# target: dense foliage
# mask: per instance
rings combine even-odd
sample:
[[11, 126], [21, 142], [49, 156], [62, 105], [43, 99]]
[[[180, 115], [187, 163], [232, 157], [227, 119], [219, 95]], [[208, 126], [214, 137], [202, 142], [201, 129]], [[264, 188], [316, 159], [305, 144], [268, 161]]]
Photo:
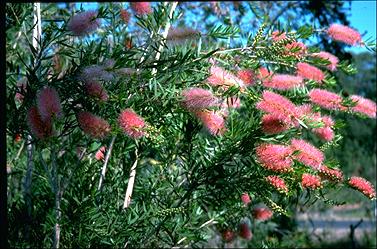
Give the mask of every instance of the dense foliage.
[[[375, 199], [374, 187], [359, 175], [370, 180], [368, 172], [344, 170], [347, 151], [338, 146], [343, 136], [344, 123], [357, 118], [367, 122], [376, 118], [376, 107], [374, 94], [367, 96], [351, 87], [346, 94], [337, 82], [348, 75], [359, 75], [350, 63], [320, 52], [321, 46], [306, 46], [312, 36], [322, 36], [337, 43], [362, 46], [375, 52], [375, 44], [362, 39], [358, 32], [347, 27], [326, 23], [324, 27], [308, 24], [297, 27], [271, 23], [276, 21], [260, 12], [260, 6], [249, 3], [238, 8], [251, 8], [257, 15], [255, 30], [245, 32], [235, 21], [192, 29], [184, 15], [191, 7], [173, 3], [101, 4], [96, 11], [75, 10], [71, 8], [58, 8], [56, 4], [41, 4], [42, 32], [40, 39], [35, 33], [33, 4], [6, 4], [7, 68], [8, 209], [10, 246], [19, 247], [80, 247], [201, 246], [212, 237], [221, 236], [226, 243], [240, 236], [248, 246], [265, 246], [266, 235], [273, 231], [285, 232], [272, 221], [293, 216], [295, 205], [310, 205], [319, 200], [330, 205], [343, 203], [330, 197], [334, 190], [355, 188], [371, 199]], [[205, 5], [221, 17], [221, 6], [215, 3]], [[301, 8], [315, 8], [303, 2]]]

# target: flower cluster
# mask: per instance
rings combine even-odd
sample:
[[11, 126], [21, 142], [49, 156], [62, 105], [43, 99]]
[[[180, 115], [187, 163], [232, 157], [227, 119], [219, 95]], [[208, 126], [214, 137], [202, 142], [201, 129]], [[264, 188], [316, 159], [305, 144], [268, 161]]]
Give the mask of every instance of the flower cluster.
[[320, 179], [318, 176], [305, 173], [302, 175], [302, 179], [301, 184], [303, 188], [308, 188], [315, 189], [323, 187]]
[[273, 144], [260, 144], [256, 149], [256, 154], [259, 161], [263, 167], [272, 171], [278, 172], [282, 172], [291, 171], [293, 162], [292, 155], [293, 151], [290, 146], [279, 145]]
[[118, 121], [119, 124], [123, 130], [129, 137], [134, 138], [134, 139], [143, 137], [146, 133], [142, 130], [145, 126], [145, 121], [131, 109], [130, 110], [129, 108], [122, 111], [119, 116]]
[[267, 176], [266, 178], [267, 182], [273, 186], [276, 189], [280, 192], [287, 193], [288, 193], [288, 189], [286, 185], [284, 180], [278, 176]]
[[94, 138], [103, 138], [107, 136], [111, 130], [109, 123], [105, 120], [89, 112], [83, 111], [82, 111], [77, 114], [77, 119], [80, 126], [83, 131]]
[[359, 191], [369, 198], [372, 199], [376, 198], [376, 191], [375, 193], [374, 187], [370, 182], [363, 178], [361, 177], [353, 176], [348, 180], [348, 184], [352, 187]]
[[76, 36], [82, 36], [94, 31], [95, 30], [100, 26], [100, 21], [97, 17], [97, 12], [91, 10], [89, 11], [82, 12], [73, 16], [72, 17], [69, 21], [67, 25], [67, 28]]

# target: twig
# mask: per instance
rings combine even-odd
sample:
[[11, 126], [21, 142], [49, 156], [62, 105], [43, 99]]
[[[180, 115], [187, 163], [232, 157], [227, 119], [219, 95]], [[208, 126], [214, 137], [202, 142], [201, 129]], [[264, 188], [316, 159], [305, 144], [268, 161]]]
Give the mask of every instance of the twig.
[[136, 146], [135, 153], [135, 161], [132, 166], [131, 168], [130, 177], [128, 183], [128, 184], [124, 201], [123, 208], [124, 209], [129, 207], [133, 190], [136, 173], [136, 169], [138, 162], [138, 149]]
[[[25, 236], [27, 241], [29, 240], [30, 234], [31, 211], [32, 207], [31, 193], [32, 175], [33, 170], [34, 166], [33, 159], [33, 145], [34, 144], [30, 143], [27, 146], [27, 170], [24, 183], [24, 196], [27, 212], [27, 220], [25, 230]], [[16, 157], [17, 159], [19, 155], [23, 148], [25, 143], [23, 143]], [[30, 142], [32, 138], [29, 134], [27, 138]]]
[[112, 150], [115, 140], [116, 136], [114, 135], [110, 143], [109, 148], [106, 155], [104, 165], [103, 165], [100, 177], [98, 189], [101, 193], [102, 189], [102, 185], [105, 177], [107, 167]]

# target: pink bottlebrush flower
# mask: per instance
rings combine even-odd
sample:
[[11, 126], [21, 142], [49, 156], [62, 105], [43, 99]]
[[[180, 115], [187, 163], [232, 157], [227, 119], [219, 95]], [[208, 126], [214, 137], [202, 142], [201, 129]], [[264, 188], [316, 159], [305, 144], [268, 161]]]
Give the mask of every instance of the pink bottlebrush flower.
[[42, 118], [39, 113], [37, 107], [33, 106], [29, 110], [27, 114], [27, 122], [29, 127], [31, 131], [37, 138], [42, 139], [52, 136], [52, 124], [50, 119], [42, 120]]
[[349, 97], [355, 102], [357, 102], [356, 105], [357, 106], [351, 107], [351, 109], [352, 111], [361, 113], [366, 115], [371, 118], [376, 118], [376, 103], [369, 99], [364, 98], [360, 96], [354, 95], [353, 95]]
[[180, 44], [187, 40], [193, 39], [197, 37], [200, 33], [199, 31], [191, 28], [175, 28], [171, 27], [168, 32], [168, 34], [166, 40], [170, 42], [172, 42], [176, 44]]
[[272, 33], [272, 39], [275, 41], [279, 41], [287, 38], [286, 34], [285, 32], [275, 31], [273, 32]]
[[359, 32], [349, 27], [339, 24], [333, 24], [328, 28], [327, 33], [333, 40], [340, 41], [347, 44], [355, 46], [363, 41]]
[[242, 87], [244, 86], [244, 82], [231, 73], [219, 67], [215, 66], [211, 66], [210, 71], [210, 75], [207, 79], [208, 83], [214, 86], [227, 86], [225, 87], [234, 86], [238, 86]]
[[93, 80], [91, 80], [86, 82], [85, 83], [85, 87], [88, 94], [89, 95], [93, 97], [97, 98], [102, 101], [107, 101], [108, 99], [108, 94], [101, 84]]
[[130, 137], [134, 139], [140, 138], [144, 136], [146, 132], [142, 131], [145, 126], [145, 122], [143, 118], [136, 114], [132, 109], [129, 108], [122, 111], [119, 116], [118, 121], [119, 124], [125, 133]]
[[295, 156], [294, 154], [294, 159], [308, 166], [310, 166], [315, 169], [319, 169], [324, 159], [324, 154], [318, 149], [309, 143], [304, 140], [300, 139], [292, 139], [291, 142], [291, 147], [292, 151], [298, 151], [298, 152]]
[[276, 74], [272, 76], [271, 80], [267, 80], [263, 82], [264, 87], [268, 87], [280, 90], [287, 90], [291, 89], [295, 87], [302, 86], [304, 85], [303, 78], [299, 76], [295, 76], [283, 74]]
[[255, 77], [256, 77], [253, 71], [248, 69], [244, 69], [246, 70], [241, 70], [237, 72], [237, 77], [241, 79], [244, 83], [246, 86], [250, 86], [255, 84]]
[[333, 130], [329, 127], [321, 127], [323, 128], [319, 128], [313, 129], [313, 132], [321, 139], [326, 141], [330, 141], [334, 139], [335, 135]]
[[313, 53], [312, 56], [327, 60], [331, 63], [330, 64], [326, 66], [330, 71], [334, 71], [338, 68], [337, 67], [339, 60], [337, 57], [330, 53], [323, 51], [322, 51], [318, 53]]
[[264, 114], [262, 118], [262, 129], [264, 133], [271, 134], [275, 134], [280, 133], [290, 128], [289, 125], [286, 124], [280, 119], [271, 114]]
[[320, 82], [325, 78], [324, 73], [319, 69], [314, 66], [310, 65], [306, 63], [300, 62], [301, 63], [297, 63], [297, 75], [307, 79], [310, 79], [315, 81]]
[[270, 80], [273, 75], [273, 72], [270, 72], [267, 68], [263, 67], [259, 68], [258, 72], [256, 76], [256, 77], [262, 81], [262, 82], [266, 80]]
[[41, 116], [42, 120], [49, 120], [53, 117], [62, 117], [62, 108], [61, 104], [60, 99], [56, 90], [52, 87], [45, 87], [44, 89], [40, 90], [38, 94], [37, 95], [37, 102], [38, 110]]
[[308, 188], [315, 189], [323, 187], [320, 179], [318, 176], [305, 173], [302, 175], [302, 179], [301, 184], [303, 188]]
[[322, 165], [319, 169], [319, 175], [324, 179], [329, 179], [329, 180], [338, 182], [343, 181], [343, 172], [338, 169], [333, 169], [329, 168], [325, 165]]
[[291, 171], [293, 162], [292, 157], [293, 150], [288, 146], [273, 144], [260, 144], [256, 149], [256, 154], [259, 161], [264, 168], [277, 172], [282, 172]]
[[241, 104], [240, 99], [239, 97], [229, 97], [224, 101], [223, 102], [221, 105], [222, 108], [240, 108]]
[[241, 195], [241, 199], [244, 204], [247, 205], [251, 202], [251, 199], [248, 193], [244, 193]]
[[79, 124], [81, 128], [84, 132], [85, 133], [95, 138], [103, 138], [107, 136], [111, 130], [109, 123], [105, 120], [89, 112], [83, 111], [82, 111], [77, 114], [77, 119]]
[[97, 12], [91, 10], [89, 11], [82, 12], [73, 16], [72, 16], [67, 25], [67, 28], [76, 36], [82, 36], [94, 31], [95, 30], [100, 26], [100, 21], [97, 17]]
[[114, 79], [114, 75], [113, 73], [108, 71], [103, 65], [92, 65], [84, 68], [81, 73], [80, 78], [82, 81], [99, 80], [110, 81]]
[[17, 91], [18, 90], [15, 95], [15, 99], [21, 102], [23, 102], [24, 98], [24, 93], [26, 93], [27, 88], [27, 84], [25, 79], [17, 83], [17, 89], [18, 87]]
[[287, 193], [288, 193], [288, 189], [286, 185], [284, 180], [278, 176], [267, 176], [266, 179], [269, 184], [270, 184], [280, 192]]
[[142, 15], [152, 13], [152, 9], [149, 2], [131, 2], [130, 5], [131, 8], [136, 15]]
[[302, 104], [304, 105], [297, 106], [296, 109], [298, 116], [300, 119], [304, 119], [308, 117], [312, 116], [313, 112], [312, 111], [312, 105], [308, 104]]
[[361, 177], [353, 176], [349, 179], [348, 183], [351, 187], [359, 191], [369, 198], [372, 199], [376, 198], [376, 194], [374, 188], [374, 187], [370, 182], [363, 178]]
[[18, 143], [19, 142], [23, 139], [22, 138], [21, 134], [17, 133], [18, 134], [15, 134], [14, 138], [14, 142]]
[[123, 9], [121, 11], [120, 9], [120, 13], [121, 19], [126, 23], [124, 24], [128, 24], [130, 19], [130, 14], [127, 10]]
[[258, 220], [263, 221], [270, 219], [272, 217], [273, 213], [270, 209], [266, 208], [254, 208], [252, 214], [254, 218]]
[[318, 89], [313, 89], [309, 92], [308, 96], [309, 94], [310, 101], [322, 107], [323, 108], [330, 110], [342, 110], [346, 109], [342, 106], [341, 102], [343, 101], [342, 97], [332, 92], [326, 90]]
[[99, 148], [95, 155], [96, 160], [100, 161], [104, 160], [105, 156], [104, 154], [106, 150], [106, 148], [107, 147], [103, 146]]
[[256, 104], [256, 108], [267, 113], [269, 113], [273, 115], [277, 118], [281, 120], [290, 125], [295, 124], [297, 115], [296, 107], [290, 100], [283, 96], [269, 91], [264, 91], [262, 95], [263, 99]]
[[235, 237], [235, 233], [230, 229], [226, 229], [220, 234], [222, 234], [222, 238], [225, 242], [229, 242], [233, 241]]
[[252, 233], [249, 227], [246, 223], [241, 223], [240, 225], [240, 229], [239, 233], [240, 237], [244, 239], [249, 240], [252, 238]]
[[220, 135], [224, 134], [226, 130], [225, 123], [223, 116], [216, 112], [205, 110], [195, 111], [196, 116], [198, 117], [209, 132], [213, 135]]
[[219, 102], [219, 99], [213, 95], [211, 91], [200, 88], [190, 88], [182, 91], [183, 100], [183, 104], [186, 108], [191, 109], [200, 109], [217, 106]]
[[[302, 57], [307, 51], [307, 49], [306, 45], [301, 42], [293, 42], [286, 45], [285, 44], [286, 51], [285, 55], [292, 56], [298, 58]], [[292, 50], [294, 51], [296, 52], [292, 52]]]

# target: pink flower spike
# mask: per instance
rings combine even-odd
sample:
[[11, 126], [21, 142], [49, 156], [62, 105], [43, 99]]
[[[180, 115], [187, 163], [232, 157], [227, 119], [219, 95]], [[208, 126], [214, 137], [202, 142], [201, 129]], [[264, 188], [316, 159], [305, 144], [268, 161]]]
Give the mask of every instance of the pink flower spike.
[[[302, 57], [307, 51], [307, 49], [306, 45], [301, 42], [294, 42], [290, 43], [285, 46], [286, 50], [286, 55], [291, 56], [298, 58]], [[296, 52], [291, 52], [293, 50]]]
[[297, 75], [307, 79], [310, 79], [315, 81], [320, 82], [325, 78], [324, 73], [319, 69], [313, 66], [306, 63], [300, 62], [301, 63], [297, 63]]
[[100, 20], [96, 18], [97, 16], [97, 12], [90, 10], [91, 11], [87, 11], [79, 13], [73, 16], [72, 16], [67, 25], [68, 30], [69, 30], [76, 36], [82, 36], [94, 31], [95, 30], [100, 26]]
[[285, 181], [278, 176], [267, 176], [266, 178], [267, 182], [273, 186], [276, 189], [280, 192], [284, 193], [288, 193], [288, 189], [285, 183]]
[[44, 89], [40, 90], [38, 94], [37, 95], [37, 102], [38, 110], [41, 116], [42, 120], [49, 120], [54, 116], [59, 118], [62, 117], [62, 108], [61, 104], [60, 99], [56, 90], [52, 87], [45, 87]]
[[213, 135], [220, 135], [224, 134], [226, 130], [224, 118], [218, 113], [211, 111], [205, 110], [195, 111], [196, 116], [198, 117], [209, 132]]
[[308, 96], [309, 94], [310, 101], [318, 105], [323, 108], [330, 110], [345, 110], [341, 103], [343, 99], [342, 98], [342, 97], [332, 92], [326, 90], [318, 89], [313, 89], [309, 92]]
[[277, 134], [289, 129], [290, 127], [281, 120], [273, 115], [271, 114], [264, 114], [262, 118], [262, 129], [264, 133], [271, 134]]
[[145, 134], [143, 130], [145, 126], [145, 122], [143, 118], [136, 114], [132, 109], [129, 108], [122, 111], [119, 116], [118, 121], [119, 124], [125, 133], [130, 137], [134, 139], [140, 138], [144, 136]]
[[266, 80], [270, 80], [273, 75], [273, 72], [270, 71], [266, 68], [265, 67], [261, 67], [261, 69], [260, 67], [256, 76], [257, 78], [263, 82]]
[[256, 154], [259, 161], [263, 167], [269, 170], [277, 172], [284, 172], [291, 171], [293, 162], [292, 158], [291, 158], [293, 151], [289, 146], [280, 145], [272, 144], [260, 144], [256, 149]]
[[294, 157], [296, 160], [302, 163], [315, 169], [319, 169], [321, 166], [324, 159], [324, 156], [322, 152], [318, 149], [309, 143], [304, 140], [300, 139], [292, 139], [291, 142], [291, 147], [292, 151], [298, 151], [298, 152]]
[[96, 152], [95, 156], [96, 160], [101, 161], [103, 161], [105, 157], [104, 152], [105, 154], [106, 148], [107, 147], [103, 146], [102, 147], [101, 146], [97, 152]]
[[354, 95], [350, 96], [350, 97], [354, 102], [358, 102], [356, 104], [356, 106], [352, 107], [351, 108], [352, 111], [361, 113], [371, 118], [376, 118], [376, 103], [369, 99], [364, 98], [360, 96]]
[[291, 89], [295, 87], [303, 86], [304, 84], [302, 77], [283, 74], [274, 74], [276, 75], [272, 76], [271, 80], [264, 81], [263, 84], [266, 87], [268, 87], [280, 90], [287, 90]]
[[77, 119], [79, 124], [81, 128], [84, 132], [85, 133], [95, 138], [103, 138], [107, 136], [111, 129], [109, 123], [103, 119], [89, 112], [84, 111], [77, 113]]
[[181, 44], [187, 40], [191, 40], [194, 39], [199, 36], [200, 32], [197, 30], [193, 30], [195, 29], [184, 27], [186, 28], [170, 28], [168, 32], [168, 34], [166, 40], [175, 44]]
[[130, 5], [131, 8], [136, 15], [142, 15], [152, 13], [152, 10], [149, 2], [131, 2]]
[[106, 101], [108, 100], [108, 96], [107, 92], [100, 83], [97, 82], [93, 80], [92, 80], [85, 82], [85, 87], [88, 94], [89, 95], [98, 99], [102, 101]]
[[38, 111], [37, 107], [33, 106], [28, 110], [27, 117], [27, 123], [31, 131], [37, 138], [42, 139], [52, 136], [52, 126], [51, 121], [50, 119], [44, 120], [43, 121]]
[[285, 32], [275, 31], [273, 32], [272, 33], [272, 40], [277, 41], [279, 41], [287, 38], [286, 34]]
[[241, 70], [237, 72], [237, 77], [241, 79], [244, 82], [245, 86], [250, 86], [255, 84], [255, 77], [256, 77], [253, 71], [248, 69], [244, 69], [246, 70]]
[[371, 199], [375, 199], [376, 197], [376, 193], [374, 189], [374, 187], [370, 182], [363, 178], [361, 177], [353, 176], [349, 179], [348, 183], [351, 187], [359, 191], [369, 198]]
[[269, 219], [273, 216], [273, 212], [270, 209], [266, 208], [254, 208], [252, 213], [253, 217], [257, 220], [264, 221]]
[[331, 169], [326, 166], [327, 165], [322, 165], [319, 170], [319, 175], [324, 179], [328, 179], [332, 181], [338, 182], [343, 181], [343, 172], [338, 169]]
[[312, 56], [327, 60], [331, 63], [325, 67], [331, 71], [335, 71], [337, 68], [339, 60], [337, 57], [330, 53], [323, 51], [322, 51], [318, 53], [313, 53]]
[[213, 95], [211, 91], [200, 88], [190, 88], [188, 89], [187, 89], [182, 92], [183, 100], [183, 104], [186, 108], [191, 109], [200, 109], [212, 107], [217, 106], [219, 102], [219, 99]]
[[319, 128], [313, 129], [313, 132], [321, 139], [325, 141], [330, 141], [334, 139], [335, 135], [333, 130], [329, 127], [322, 127], [324, 128]]
[[249, 193], [244, 193], [241, 195], [241, 199], [244, 204], [247, 205], [251, 202], [251, 199], [249, 195], [247, 194]]
[[262, 95], [263, 99], [256, 104], [256, 108], [267, 113], [269, 113], [275, 116], [276, 118], [281, 120], [290, 125], [295, 123], [297, 115], [296, 107], [290, 100], [283, 96], [269, 91], [264, 91]]
[[240, 229], [239, 233], [240, 237], [244, 238], [242, 239], [250, 240], [252, 237], [252, 233], [249, 227], [246, 223], [241, 223], [240, 225]]
[[321, 188], [322, 186], [320, 178], [318, 176], [305, 173], [302, 175], [302, 179], [301, 183], [303, 188], [309, 188], [314, 189]]
[[231, 73], [217, 66], [212, 66], [210, 69], [210, 75], [207, 79], [207, 80], [210, 85], [217, 86], [227, 86], [225, 87], [233, 86], [237, 86], [242, 87], [245, 85], [243, 81]]
[[362, 40], [361, 36], [359, 32], [349, 27], [339, 24], [333, 24], [328, 28], [327, 33], [333, 40], [339, 41], [354, 46], [358, 44], [361, 44]]
[[122, 19], [125, 23], [126, 24], [128, 24], [131, 16], [130, 15], [130, 14], [127, 10], [123, 9], [121, 10], [120, 11], [120, 15]]

